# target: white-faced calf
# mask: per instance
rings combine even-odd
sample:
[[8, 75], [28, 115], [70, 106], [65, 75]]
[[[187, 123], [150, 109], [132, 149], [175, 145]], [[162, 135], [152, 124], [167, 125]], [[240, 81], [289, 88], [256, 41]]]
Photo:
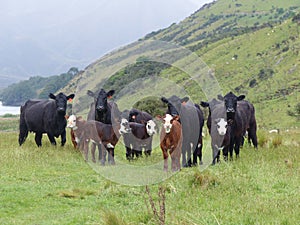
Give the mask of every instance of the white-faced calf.
[[168, 160], [169, 154], [171, 157], [171, 167], [172, 171], [176, 171], [180, 170], [180, 160], [182, 144], [182, 129], [181, 125], [179, 121], [179, 116], [174, 116], [174, 117], [169, 114], [164, 115], [166, 116], [158, 116], [157, 118], [161, 120], [163, 124], [160, 135], [160, 146], [163, 154], [164, 162], [164, 171], [168, 171]]

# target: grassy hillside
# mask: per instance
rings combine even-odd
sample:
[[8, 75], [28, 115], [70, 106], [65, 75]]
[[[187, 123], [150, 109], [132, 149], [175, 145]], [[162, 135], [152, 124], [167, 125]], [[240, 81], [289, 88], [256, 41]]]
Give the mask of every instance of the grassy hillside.
[[[298, 153], [299, 143], [299, 131], [294, 130], [280, 135], [271, 135], [267, 133], [259, 133], [260, 144], [258, 152], [246, 146], [241, 151], [240, 158], [231, 162], [211, 166], [202, 171], [197, 168], [186, 168], [172, 175], [164, 173], [161, 163], [155, 175], [168, 176], [169, 178], [149, 186], [152, 202], [144, 186], [134, 186], [112, 181], [108, 175], [110, 171], [114, 176], [122, 177], [127, 181], [144, 173], [153, 172], [149, 166], [162, 161], [162, 154], [160, 149], [156, 147], [153, 151], [151, 158], [143, 158], [128, 164], [125, 158], [125, 148], [120, 142], [116, 149], [116, 165], [102, 167], [85, 163], [81, 154], [72, 147], [69, 135], [65, 147], [51, 147], [46, 135], [43, 139], [43, 147], [39, 148], [35, 147], [34, 137], [31, 133], [23, 146], [19, 147], [17, 141], [17, 132], [9, 127], [1, 126], [0, 139], [1, 139], [0, 152], [1, 175], [0, 184], [0, 224], [135, 224], [159, 224], [157, 218], [153, 213], [150, 202], [154, 203], [159, 214], [159, 202], [164, 200], [157, 195], [160, 187], [165, 193], [165, 224], [171, 225], [206, 224], [297, 224], [299, 220], [299, 185], [300, 181]], [[134, 172], [124, 171], [124, 162], [129, 167], [135, 168]], [[211, 155], [211, 149], [205, 147], [205, 155]], [[209, 137], [205, 137], [204, 142], [205, 146], [209, 145]], [[147, 176], [142, 179], [155, 180], [155, 176]], [[94, 167], [100, 168], [100, 172], [95, 172]], [[16, 118], [12, 123], [18, 123]], [[0, 125], [4, 120], [0, 119]], [[209, 163], [206, 159], [203, 163]]]
[[[101, 87], [118, 89], [115, 99], [123, 108], [129, 108], [139, 101], [150, 97], [158, 99], [163, 95], [169, 96], [173, 94], [182, 95], [189, 95], [192, 101], [197, 102], [210, 98], [215, 94], [225, 94], [230, 90], [238, 94], [246, 94], [247, 98], [255, 105], [259, 127], [268, 129], [273, 128], [286, 129], [299, 126], [300, 122], [287, 115], [287, 111], [293, 109], [299, 101], [299, 90], [300, 86], [299, 73], [300, 28], [299, 24], [300, 2], [290, 0], [286, 1], [276, 0], [257, 0], [253, 1], [241, 0], [232, 1], [226, 0], [219, 0], [205, 6], [178, 24], [173, 24], [167, 28], [152, 32], [138, 41], [106, 55], [87, 67], [83, 73], [72, 81], [72, 86], [67, 86], [64, 90], [73, 90], [77, 92], [77, 96], [75, 100], [76, 112], [86, 115], [91, 99], [87, 97], [86, 92], [89, 88], [97, 92]], [[140, 66], [142, 62], [148, 62], [152, 65]], [[170, 66], [162, 66], [161, 62]], [[130, 78], [135, 77], [135, 82], [131, 79]], [[156, 68], [155, 74], [152, 67]]]

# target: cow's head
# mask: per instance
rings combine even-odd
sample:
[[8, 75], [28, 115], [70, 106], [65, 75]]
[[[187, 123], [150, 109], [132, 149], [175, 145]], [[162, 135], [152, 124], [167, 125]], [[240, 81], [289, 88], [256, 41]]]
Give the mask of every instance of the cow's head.
[[120, 134], [124, 134], [131, 133], [131, 128], [130, 128], [128, 120], [126, 118], [122, 118], [120, 123], [120, 127], [119, 132]]
[[88, 90], [87, 94], [92, 97], [94, 98], [95, 102], [95, 110], [99, 111], [100, 112], [107, 111], [108, 105], [107, 99], [110, 99], [113, 95], [116, 92], [113, 90], [109, 90], [111, 91], [107, 92], [103, 89], [101, 89], [97, 97], [95, 93], [89, 90]]
[[73, 129], [77, 129], [76, 122], [76, 116], [72, 114], [72, 115], [69, 116], [67, 120], [67, 128]]
[[172, 124], [174, 120], [178, 120], [177, 121], [179, 120], [179, 116], [178, 115], [174, 116], [170, 115], [171, 114], [166, 114], [166, 115], [162, 117], [163, 116], [157, 116], [157, 119], [161, 120], [163, 123], [163, 127], [165, 130], [165, 131], [167, 134], [170, 133], [173, 125]]
[[56, 109], [59, 114], [61, 114], [65, 115], [66, 113], [67, 106], [67, 102], [69, 99], [73, 99], [75, 96], [76, 95], [72, 94], [68, 96], [64, 95], [66, 94], [60, 93], [59, 94], [55, 96], [54, 94], [50, 93], [49, 96], [49, 98], [53, 99], [54, 101], [55, 99]]
[[214, 98], [209, 102], [200, 101], [200, 105], [205, 108], [209, 108], [209, 112], [210, 112], [219, 104], [223, 102], [218, 100]]
[[227, 130], [227, 124], [228, 126], [226, 119], [222, 118], [219, 118], [214, 120], [217, 131], [220, 136], [224, 136], [226, 134]]
[[167, 104], [168, 108], [167, 113], [173, 116], [181, 114], [180, 113], [182, 104], [184, 104], [190, 99], [187, 97], [185, 97], [181, 99], [178, 97], [174, 95], [168, 99], [164, 97], [161, 98], [161, 101]]
[[130, 111], [129, 114], [129, 122], [136, 122], [136, 118], [139, 113], [138, 111]]
[[155, 134], [156, 134], [157, 129], [156, 127], [156, 123], [152, 120], [148, 120], [150, 121], [147, 121], [146, 125], [146, 129], [149, 136], [151, 136]]
[[220, 95], [218, 95], [219, 100], [225, 101], [224, 102], [226, 108], [227, 116], [228, 119], [234, 119], [234, 117], [237, 107], [237, 102], [243, 100], [245, 97], [245, 95], [243, 95], [237, 96], [231, 92], [230, 92], [223, 97]]

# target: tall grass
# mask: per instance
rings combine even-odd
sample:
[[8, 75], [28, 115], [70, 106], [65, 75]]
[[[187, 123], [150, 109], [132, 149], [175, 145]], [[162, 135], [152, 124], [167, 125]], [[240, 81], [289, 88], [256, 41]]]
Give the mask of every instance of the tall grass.
[[[34, 142], [34, 138], [31, 133], [23, 146], [18, 146], [16, 132], [0, 132], [0, 163], [1, 167], [0, 192], [0, 224], [159, 224], [158, 220], [149, 209], [149, 202], [144, 200], [149, 198], [144, 186], [133, 186], [116, 183], [95, 172], [83, 159], [82, 154], [72, 148], [69, 138], [65, 147], [54, 147], [50, 145], [46, 135], [43, 139], [43, 147], [37, 148]], [[149, 186], [153, 200], [159, 212], [159, 197], [156, 193], [162, 185], [165, 189], [165, 224], [175, 225], [180, 224], [297, 224], [300, 218], [299, 213], [299, 188], [300, 180], [297, 142], [299, 135], [299, 131], [287, 133], [282, 133], [282, 144], [275, 148], [267, 145], [256, 150], [245, 145], [240, 154], [240, 158], [227, 163], [223, 161], [219, 165], [209, 167], [202, 172], [197, 168], [185, 168], [167, 179], [157, 184]], [[122, 147], [118, 147], [115, 157], [124, 158], [125, 151]], [[153, 159], [162, 157], [160, 149], [153, 149]], [[105, 169], [117, 172], [121, 165], [106, 166]], [[149, 163], [149, 159], [141, 158], [135, 163], [140, 165]]]

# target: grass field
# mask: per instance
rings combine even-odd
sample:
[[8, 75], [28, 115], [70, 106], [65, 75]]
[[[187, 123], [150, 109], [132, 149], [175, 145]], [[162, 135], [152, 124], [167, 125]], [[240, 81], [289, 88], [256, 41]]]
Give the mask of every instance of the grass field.
[[[137, 186], [121, 184], [110, 180], [107, 172], [124, 173], [121, 161], [126, 163], [124, 148], [120, 144], [116, 150], [117, 165], [113, 166], [106, 166], [97, 172], [88, 163], [84, 162], [82, 155], [72, 147], [69, 138], [65, 147], [51, 147], [46, 137], [43, 138], [43, 147], [36, 148], [32, 133], [23, 146], [19, 147], [17, 142], [18, 132], [8, 127], [6, 131], [0, 132], [0, 162], [1, 168], [0, 191], [0, 224], [159, 224], [150, 204], [155, 204], [159, 215], [159, 202], [164, 200], [158, 196], [159, 188], [165, 191], [165, 224], [295, 224], [299, 223], [300, 200], [299, 141], [300, 130], [294, 130], [278, 135], [272, 135], [260, 130], [258, 133], [261, 145], [257, 151], [247, 146], [242, 149], [240, 158], [227, 163], [223, 161], [215, 166], [209, 166], [205, 170], [197, 168], [185, 168], [159, 183], [149, 185], [149, 191], [152, 197], [152, 202], [144, 185]], [[137, 170], [141, 166], [161, 161], [162, 156], [159, 148], [155, 148], [150, 159], [143, 158], [131, 164], [137, 168], [136, 174], [152, 174]], [[10, 124], [15, 124], [18, 119], [12, 119]], [[161, 176], [166, 176], [163, 171], [161, 166]], [[0, 118], [0, 124], [7, 122]], [[209, 144], [207, 136], [204, 141]], [[129, 178], [135, 174], [127, 174]]]

